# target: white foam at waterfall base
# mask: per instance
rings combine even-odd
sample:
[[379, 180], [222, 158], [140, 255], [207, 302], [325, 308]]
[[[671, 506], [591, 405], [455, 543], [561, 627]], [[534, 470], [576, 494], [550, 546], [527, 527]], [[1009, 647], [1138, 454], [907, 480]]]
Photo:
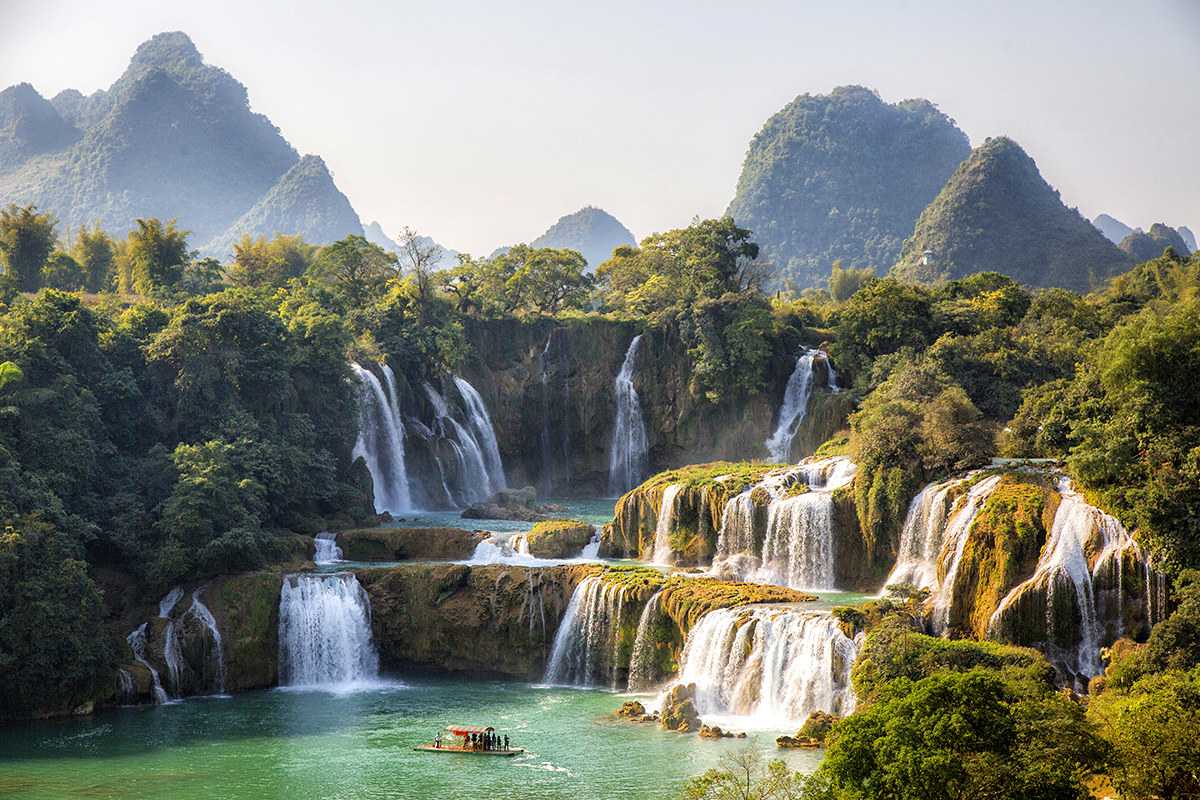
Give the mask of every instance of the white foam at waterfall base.
[[544, 684], [586, 687], [605, 686], [615, 688], [619, 666], [617, 659], [618, 627], [624, 603], [624, 587], [605, 582], [594, 576], [588, 576], [576, 587], [556, 634], [544, 679]]
[[337, 690], [349, 690], [378, 685], [379, 666], [377, 653], [371, 637], [369, 597], [355, 577], [349, 574], [315, 575], [296, 574], [285, 577], [281, 591], [279, 611], [279, 682], [281, 686]]
[[543, 567], [576, 563], [593, 563], [600, 560], [598, 556], [599, 540], [595, 538], [584, 547], [578, 556], [552, 559], [533, 556], [529, 551], [525, 533], [516, 533], [507, 538], [500, 535], [494, 535], [480, 542], [470, 558], [456, 563], [475, 565], [502, 564], [529, 567]]
[[814, 358], [820, 351], [807, 351], [797, 359], [796, 366], [786, 386], [775, 430], [765, 444], [773, 462], [782, 463], [788, 460], [792, 443], [796, 433], [806, 414], [813, 381], [812, 369]]
[[614, 381], [614, 398], [617, 411], [610, 447], [609, 494], [615, 496], [622, 495], [646, 479], [648, 471], [647, 451], [648, 441], [640, 401], [633, 383], [634, 370], [637, 354], [642, 338], [640, 333], [632, 341], [627, 351], [621, 368]]
[[405, 463], [404, 426], [400, 416], [393, 372], [384, 364], [380, 365], [390, 392], [390, 396], [373, 373], [352, 362], [351, 367], [359, 381], [359, 400], [361, 408], [361, 420], [359, 436], [352, 451], [352, 459], [363, 458], [373, 481], [374, 504], [376, 512], [408, 513], [413, 510]]
[[850, 671], [860, 647], [842, 632], [836, 620], [829, 614], [788, 607], [754, 606], [734, 609], [719, 609], [706, 613], [688, 634], [682, 655], [678, 683], [696, 683], [696, 708], [706, 723], [745, 728], [797, 728], [814, 710], [843, 716], [852, 712], [857, 702], [850, 680]]

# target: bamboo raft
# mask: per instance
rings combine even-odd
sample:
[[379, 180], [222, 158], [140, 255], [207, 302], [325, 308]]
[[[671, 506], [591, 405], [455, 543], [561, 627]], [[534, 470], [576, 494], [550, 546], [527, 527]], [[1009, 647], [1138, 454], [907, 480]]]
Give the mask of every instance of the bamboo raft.
[[445, 728], [434, 742], [411, 748], [415, 751], [442, 753], [462, 753], [476, 755], [505, 756], [514, 756], [524, 752], [524, 748], [517, 748], [497, 746], [501, 740], [493, 727], [481, 728], [452, 725]]

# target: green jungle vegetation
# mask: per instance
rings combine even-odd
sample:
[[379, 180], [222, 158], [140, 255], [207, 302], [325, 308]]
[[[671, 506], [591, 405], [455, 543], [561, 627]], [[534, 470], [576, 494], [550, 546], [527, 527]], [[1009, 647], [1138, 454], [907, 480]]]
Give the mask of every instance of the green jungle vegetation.
[[[1135, 263], [1075, 210], [1064, 206], [1058, 193], [1041, 176], [1034, 161], [1008, 137], [994, 137], [975, 149], [949, 178], [937, 196], [921, 214], [891, 273], [899, 278], [929, 283], [957, 279], [1004, 264], [1004, 273], [1028, 287], [1062, 287], [1084, 292], [1099, 288], [1115, 274], [1129, 269]], [[1161, 255], [1167, 244], [1161, 244], [1141, 261]]]
[[753, 232], [765, 255], [779, 266], [779, 284], [804, 288], [822, 285], [834, 260], [884, 273], [895, 263], [905, 239], [912, 234], [914, 222], [971, 150], [966, 135], [928, 100], [912, 99], [894, 105], [883, 102], [875, 92], [860, 86], [837, 87], [828, 95], [801, 95], [769, 119], [750, 143], [734, 198], [726, 213]]
[[[370, 523], [364, 468], [349, 461], [357, 419], [348, 361], [383, 359], [413, 381], [455, 368], [470, 354], [463, 323], [604, 317], [667, 330], [688, 347], [697, 401], [722, 403], [757, 382], [774, 348], [824, 343], [860, 406], [837, 445], [861, 464], [854, 497], [869, 536], [888, 536], [920, 484], [1000, 455], [1060, 459], [1094, 500], [1120, 517], [1174, 579], [1173, 614], [1142, 644], [1120, 642], [1087, 707], [1053, 691], [1049, 668], [1038, 654], [992, 644], [934, 640], [914, 632], [909, 604], [887, 599], [839, 619], [868, 629], [867, 654], [854, 675], [863, 706], [833, 728], [825, 766], [810, 780], [787, 776], [786, 786], [812, 797], [1078, 797], [1093, 774], [1104, 774], [1128, 797], [1185, 797], [1197, 787], [1200, 637], [1196, 568], [1200, 566], [1200, 440], [1193, 377], [1200, 368], [1200, 260], [1169, 249], [1086, 297], [1065, 289], [1032, 290], [995, 271], [927, 287], [834, 265], [825, 289], [768, 296], [753, 234], [729, 220], [705, 220], [622, 247], [590, 277], [578, 252], [520, 246], [494, 258], [459, 257], [453, 269], [433, 270], [437, 253], [414, 236], [398, 256], [353, 235], [318, 249], [291, 235], [240, 239], [228, 264], [198, 257], [178, 222], [144, 218], [121, 239], [96, 226], [67, 229], [32, 206], [0, 209], [0, 654], [0, 706], [9, 719], [60, 712], [103, 694], [124, 644], [109, 626], [127, 601], [113, 585], [132, 582], [145, 603], [176, 582], [296, 560], [303, 539], [332, 520]], [[687, 790], [729, 786], [723, 772]]]

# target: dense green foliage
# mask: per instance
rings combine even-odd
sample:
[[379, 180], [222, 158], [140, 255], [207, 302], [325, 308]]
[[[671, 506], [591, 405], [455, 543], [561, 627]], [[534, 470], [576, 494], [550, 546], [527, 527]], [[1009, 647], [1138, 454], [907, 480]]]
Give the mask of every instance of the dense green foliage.
[[1057, 192], [1044, 181], [1032, 159], [1018, 145], [1007, 137], [996, 137], [976, 148], [951, 176], [937, 196], [921, 214], [891, 274], [907, 280], [931, 282], [960, 278], [986, 270], [997, 270], [1030, 287], [1062, 287], [1084, 292], [1102, 286], [1110, 277], [1132, 266], [1132, 262], [1076, 211], [1063, 205]]
[[882, 274], [893, 265], [905, 239], [912, 234], [915, 220], [971, 149], [966, 136], [931, 103], [920, 99], [888, 105], [869, 89], [853, 86], [836, 88], [828, 95], [801, 95], [767, 122], [750, 144], [734, 198], [727, 211], [739, 224], [753, 230], [765, 256], [780, 265], [779, 280], [793, 279], [801, 288], [822, 285], [834, 260]]

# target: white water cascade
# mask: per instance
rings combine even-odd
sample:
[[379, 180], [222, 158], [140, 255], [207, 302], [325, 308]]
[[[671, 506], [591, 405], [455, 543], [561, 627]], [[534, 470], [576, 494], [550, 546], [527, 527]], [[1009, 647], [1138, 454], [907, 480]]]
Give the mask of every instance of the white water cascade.
[[850, 681], [850, 671], [860, 647], [843, 633], [832, 615], [787, 607], [753, 606], [740, 608], [713, 610], [704, 615], [688, 634], [682, 655], [678, 683], [696, 683], [696, 707], [701, 715], [732, 715], [755, 718], [765, 724], [797, 725], [815, 710], [843, 716], [852, 712], [857, 702]]
[[343, 560], [343, 553], [336, 543], [336, 533], [327, 531], [315, 534], [314, 539], [315, 552], [312, 560], [317, 566], [332, 564]]
[[[225, 693], [226, 686], [223, 641], [213, 615], [199, 598], [209, 585], [205, 584], [193, 591], [191, 604], [176, 618], [169, 616], [184, 594], [182, 587], [174, 587], [160, 602], [160, 617], [168, 620], [164, 633], [163, 657], [168, 669], [168, 684], [173, 695], [179, 697], [190, 691]], [[202, 645], [199, 654], [189, 648], [192, 657], [191, 662], [184, 657], [181, 637], [191, 642], [199, 641]]]
[[[806, 415], [813, 384], [813, 366], [815, 358], [820, 357], [829, 365], [829, 358], [823, 351], [814, 349], [805, 351], [797, 360], [796, 366], [787, 383], [776, 427], [770, 438], [764, 443], [770, 455], [770, 460], [776, 463], [783, 463], [789, 460], [792, 443], [797, 432]], [[835, 379], [835, 375], [830, 371], [830, 385]]]
[[378, 656], [371, 638], [369, 597], [352, 574], [313, 575], [295, 574], [284, 577], [279, 609], [279, 682], [281, 686], [343, 686], [378, 678]]
[[469, 428], [482, 453], [489, 484], [489, 495], [506, 488], [506, 481], [495, 432], [490, 417], [479, 393], [467, 380], [455, 375], [453, 380], [463, 401]]
[[651, 562], [656, 564], [667, 565], [674, 563], [674, 555], [670, 542], [670, 535], [674, 527], [677, 511], [677, 498], [684, 485], [680, 484], [671, 484], [664, 490], [657, 518], [653, 552], [651, 556]]
[[627, 351], [621, 368], [615, 379], [614, 397], [617, 410], [610, 450], [609, 495], [620, 496], [645, 480], [648, 472], [648, 443], [646, 430], [638, 395], [633, 383], [634, 370], [637, 356], [642, 338], [641, 334], [634, 337]]
[[129, 634], [126, 639], [136, 661], [146, 667], [150, 673], [152, 684], [152, 696], [156, 704], [168, 703], [169, 697], [162, 685], [160, 675], [145, 657], [146, 653], [148, 623], [144, 623]]
[[[553, 328], [549, 334], [541, 358], [542, 407], [541, 412], [541, 484], [543, 493], [547, 496], [553, 496], [557, 481], [568, 486], [571, 482], [570, 411], [569, 375], [570, 364], [566, 332], [563, 328]], [[551, 385], [551, 375], [562, 380], [557, 388]], [[553, 428], [557, 426], [560, 434], [556, 443]]]
[[352, 451], [352, 459], [363, 457], [372, 478], [376, 512], [407, 513], [413, 509], [405, 462], [405, 432], [398, 405], [394, 374], [386, 364], [379, 365], [387, 384], [387, 391], [376, 376], [356, 363], [350, 363], [359, 381], [359, 397], [362, 417], [359, 436]]
[[[758, 485], [731, 498], [723, 510], [714, 563], [714, 574], [728, 578], [783, 585], [798, 589], [826, 590], [835, 589], [836, 549], [834, 535], [834, 509], [833, 492], [851, 485], [858, 467], [848, 456], [835, 456], [768, 472]], [[760, 557], [755, 552], [755, 491], [766, 501], [766, 519]]]
[[594, 576], [588, 576], [576, 587], [556, 634], [546, 672], [544, 682], [551, 685], [592, 686], [616, 686], [618, 681], [619, 621], [624, 608], [625, 587], [614, 583], [607, 583]]
[[931, 621], [935, 632], [941, 634], [948, 625], [954, 585], [972, 522], [1002, 478], [997, 475], [980, 478], [975, 473], [925, 486], [910, 504], [902, 531], [897, 562], [884, 585], [903, 584], [930, 589], [933, 612]]
[[[989, 634], [999, 635], [1010, 617], [1015, 618], [1019, 599], [1032, 591], [1045, 597], [1045, 619], [1048, 656], [1067, 672], [1089, 678], [1103, 673], [1100, 650], [1105, 638], [1105, 621], [1097, 612], [1097, 582], [1105, 570], [1116, 571], [1117, 597], [1116, 624], [1119, 635], [1124, 602], [1122, 572], [1123, 556], [1131, 549], [1136, 561], [1146, 562], [1137, 544], [1117, 519], [1088, 504], [1073, 488], [1069, 478], [1061, 476], [1057, 488], [1061, 497], [1050, 532], [1033, 576], [1009, 591], [989, 620]], [[1080, 620], [1078, 628], [1071, 622], [1061, 627], [1056, 621], [1056, 596], [1063, 592], [1071, 592]], [[1146, 566], [1146, 610], [1148, 627], [1155, 622], [1153, 604], [1150, 594], [1151, 570]], [[1061, 639], [1076, 640], [1065, 649], [1053, 643]], [[1089, 566], [1089, 553], [1098, 554]]]
[[661, 679], [655, 668], [654, 657], [659, 643], [656, 632], [656, 625], [662, 615], [661, 602], [661, 591], [654, 594], [646, 604], [640, 617], [631, 654], [628, 683], [628, 688], [632, 691], [644, 691], [655, 685]]

